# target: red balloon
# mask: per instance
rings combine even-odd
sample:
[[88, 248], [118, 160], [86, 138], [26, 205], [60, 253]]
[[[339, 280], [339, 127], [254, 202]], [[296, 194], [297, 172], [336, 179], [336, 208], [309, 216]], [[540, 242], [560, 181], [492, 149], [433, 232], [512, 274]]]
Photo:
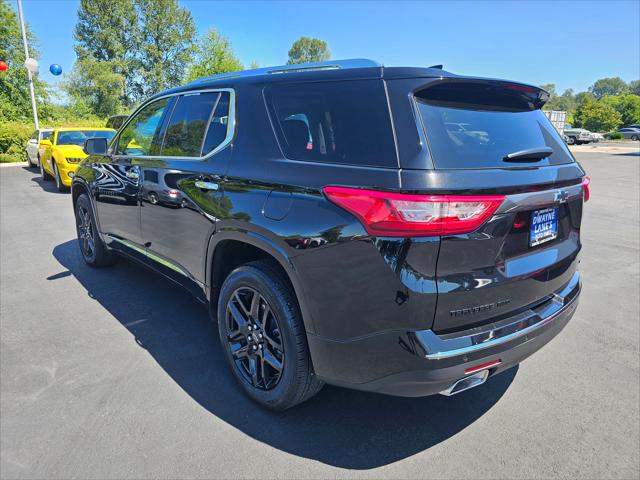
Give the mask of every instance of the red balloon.
[[7, 63], [3, 61], [0, 61], [0, 71], [3, 72], [7, 71], [8, 67]]

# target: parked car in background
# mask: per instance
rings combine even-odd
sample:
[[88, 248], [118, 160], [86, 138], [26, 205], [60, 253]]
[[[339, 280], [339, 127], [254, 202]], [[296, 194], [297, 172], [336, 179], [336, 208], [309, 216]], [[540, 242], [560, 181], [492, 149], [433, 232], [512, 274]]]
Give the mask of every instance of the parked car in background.
[[31, 138], [27, 141], [26, 148], [26, 157], [29, 167], [39, 167], [40, 163], [40, 155], [43, 148], [41, 144], [42, 140], [48, 140], [53, 129], [49, 128], [43, 128], [33, 132]]
[[628, 139], [636, 141], [640, 140], [640, 128], [626, 127], [621, 128], [614, 132], [610, 132], [606, 134], [606, 137], [609, 138], [615, 133], [621, 134], [624, 139]]
[[106, 123], [105, 127], [107, 128], [111, 128], [115, 130], [119, 130], [119, 129], [124, 123], [129, 116], [127, 115], [116, 115], [109, 117]]
[[591, 136], [592, 142], [596, 143], [604, 140], [605, 138], [603, 134], [594, 132], [591, 132]]
[[52, 131], [48, 139], [42, 141], [43, 149], [39, 165], [43, 181], [51, 178], [55, 180], [58, 191], [64, 191], [71, 186], [71, 181], [76, 170], [78, 163], [87, 156], [82, 149], [87, 138], [103, 138], [110, 141], [116, 133], [115, 129], [105, 128], [59, 128]]
[[[274, 409], [285, 409], [311, 398], [325, 383], [401, 396], [453, 395], [483, 384], [490, 377], [517, 365], [556, 336], [575, 313], [581, 287], [579, 260], [583, 202], [589, 198], [587, 177], [541, 109], [549, 95], [538, 87], [506, 81], [454, 75], [438, 68], [387, 68], [366, 59], [283, 66], [206, 77], [151, 97], [128, 119], [111, 143], [95, 137], [84, 144], [90, 157], [82, 161], [73, 178], [72, 195], [80, 254], [89, 266], [107, 266], [117, 253], [135, 259], [180, 285], [208, 305], [217, 325], [222, 353], [242, 390], [255, 401]], [[155, 194], [160, 187], [178, 191], [179, 205]]]
[[564, 135], [568, 137], [567, 143], [570, 145], [577, 145], [589, 143], [594, 141], [593, 133], [588, 130], [581, 128], [565, 128]]

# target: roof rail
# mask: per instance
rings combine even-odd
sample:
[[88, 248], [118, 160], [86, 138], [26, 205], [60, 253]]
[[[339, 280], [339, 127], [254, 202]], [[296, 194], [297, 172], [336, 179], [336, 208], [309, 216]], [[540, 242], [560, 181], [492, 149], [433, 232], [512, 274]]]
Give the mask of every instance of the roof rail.
[[310, 71], [325, 70], [376, 67], [382, 67], [382, 64], [368, 59], [348, 59], [344, 60], [333, 60], [327, 61], [269, 67], [212, 75], [200, 78], [190, 83], [198, 83], [207, 82], [225, 79], [251, 77], [263, 75], [295, 73]]

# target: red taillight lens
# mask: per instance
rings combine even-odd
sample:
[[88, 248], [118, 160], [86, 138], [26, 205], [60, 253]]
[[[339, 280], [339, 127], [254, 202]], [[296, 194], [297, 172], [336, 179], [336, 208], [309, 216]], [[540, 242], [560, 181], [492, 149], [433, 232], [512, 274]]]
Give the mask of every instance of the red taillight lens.
[[369, 234], [375, 236], [401, 236], [408, 237], [445, 235], [467, 233], [476, 229], [490, 217], [504, 200], [504, 196], [464, 196], [442, 195], [419, 195], [392, 193], [344, 187], [327, 186], [323, 190], [329, 200], [353, 214], [359, 219]]
[[590, 198], [590, 177], [586, 175], [583, 179], [582, 183], [583, 187], [583, 194], [584, 202], [588, 201]]

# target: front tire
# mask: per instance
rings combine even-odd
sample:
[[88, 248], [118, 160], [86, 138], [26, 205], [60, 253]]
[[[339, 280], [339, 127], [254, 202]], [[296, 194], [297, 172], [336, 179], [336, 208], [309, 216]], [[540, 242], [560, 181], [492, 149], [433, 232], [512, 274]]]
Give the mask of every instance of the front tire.
[[50, 175], [48, 174], [44, 168], [44, 166], [42, 161], [41, 158], [39, 163], [40, 173], [43, 181], [47, 181], [51, 179]]
[[87, 195], [83, 193], [77, 198], [75, 211], [77, 235], [79, 247], [84, 260], [87, 264], [93, 267], [99, 267], [111, 265], [115, 262], [116, 258], [115, 254], [109, 250], [99, 236], [94, 214], [91, 203]]
[[568, 145], [572, 145], [576, 144], [576, 141], [574, 137], [568, 137], [567, 143]]
[[280, 271], [268, 261], [256, 261], [238, 267], [226, 278], [220, 291], [217, 314], [220, 340], [227, 360], [234, 375], [247, 395], [255, 401], [268, 408], [276, 410], [285, 410], [305, 401], [317, 393], [324, 383], [316, 377], [313, 371], [302, 320], [294, 293]]
[[65, 192], [68, 190], [66, 186], [62, 183], [62, 181], [59, 170], [55, 161], [53, 163], [54, 177], [56, 185], [56, 188], [58, 192]]

